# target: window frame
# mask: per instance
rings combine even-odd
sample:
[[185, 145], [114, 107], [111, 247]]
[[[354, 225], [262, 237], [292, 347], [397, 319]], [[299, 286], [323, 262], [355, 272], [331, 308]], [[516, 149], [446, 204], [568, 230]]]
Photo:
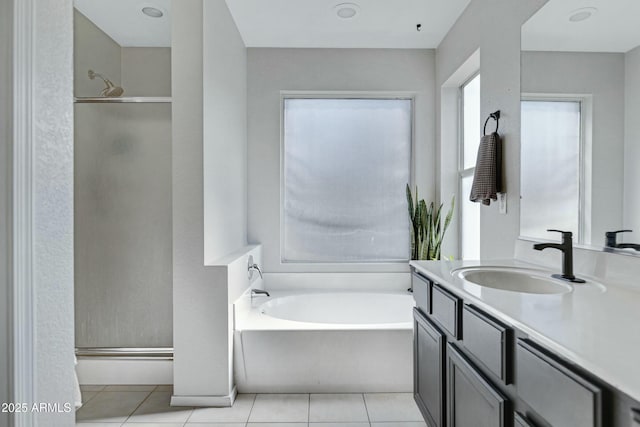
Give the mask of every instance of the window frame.
[[284, 136], [285, 126], [285, 100], [290, 99], [355, 99], [406, 100], [410, 101], [411, 112], [410, 116], [411, 126], [411, 137], [408, 168], [409, 174], [409, 186], [414, 187], [414, 179], [415, 161], [414, 157], [416, 140], [415, 135], [416, 122], [415, 118], [416, 92], [410, 91], [300, 91], [282, 90], [280, 94], [280, 146], [279, 185], [280, 189], [279, 198], [279, 261], [281, 265], [311, 266], [325, 268], [331, 271], [344, 270], [345, 266], [349, 271], [361, 272], [366, 271], [372, 271], [371, 266], [380, 266], [378, 271], [391, 272], [405, 272], [410, 258], [406, 260], [362, 260], [354, 262], [328, 262], [304, 260], [306, 261], [285, 260], [284, 255], [285, 245], [284, 208], [285, 178], [284, 174], [285, 168], [285, 140]]
[[[575, 243], [580, 244], [585, 244], [590, 241], [590, 227], [588, 226], [590, 215], [590, 211], [588, 207], [590, 205], [589, 196], [591, 184], [588, 178], [590, 167], [590, 155], [587, 141], [588, 137], [588, 127], [591, 120], [592, 104], [592, 95], [577, 94], [523, 93], [521, 97], [520, 103], [528, 101], [533, 102], [576, 102], [579, 104], [580, 120], [580, 129], [578, 155], [579, 162], [578, 169], [578, 236], [574, 236]], [[519, 237], [528, 240], [532, 239], [532, 237], [521, 235], [521, 218], [519, 218]]]
[[477, 77], [480, 76], [480, 70], [477, 70], [466, 79], [458, 88], [458, 142], [457, 175], [458, 207], [457, 211], [458, 243], [458, 259], [463, 260], [463, 235], [462, 231], [463, 217], [463, 212], [462, 203], [467, 200], [467, 196], [463, 195], [462, 186], [463, 179], [474, 175], [475, 171], [475, 163], [472, 167], [464, 168], [464, 142], [465, 138], [464, 129], [464, 88]]

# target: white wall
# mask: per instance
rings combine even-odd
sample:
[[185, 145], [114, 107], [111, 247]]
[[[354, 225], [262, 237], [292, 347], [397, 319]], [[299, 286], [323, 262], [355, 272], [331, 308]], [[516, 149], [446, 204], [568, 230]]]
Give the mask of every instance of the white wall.
[[584, 243], [604, 244], [604, 232], [622, 228], [624, 145], [625, 61], [622, 53], [546, 52], [524, 51], [522, 55], [522, 92], [526, 94], [534, 93], [551, 94], [576, 94], [592, 96], [591, 148], [592, 152], [591, 181], [592, 185], [591, 198], [593, 202], [591, 208], [591, 242]]
[[[231, 66], [216, 59], [225, 58], [232, 60], [232, 66], [241, 66], [245, 47], [237, 43], [237, 32], [224, 0], [174, 0], [172, 10], [172, 43], [173, 145], [172, 160], [173, 182], [173, 296], [174, 330], [174, 395], [171, 403], [184, 405], [213, 404], [229, 404], [232, 390], [230, 340], [232, 327], [230, 314], [228, 273], [226, 265], [205, 266], [205, 171], [203, 157], [204, 151], [221, 155], [225, 150], [243, 152], [243, 148], [235, 147], [243, 144], [241, 127], [246, 113], [241, 107], [242, 103], [234, 104], [233, 115], [225, 115], [228, 122], [218, 135], [216, 129], [207, 128], [205, 140], [205, 123], [221, 123], [220, 113], [227, 105], [229, 94], [217, 99], [210, 94], [209, 90], [218, 95], [226, 84], [243, 94], [241, 83], [232, 73], [244, 73], [242, 68], [230, 72], [214, 71], [209, 67], [222, 68]], [[225, 236], [219, 241], [211, 241], [217, 252], [223, 254], [231, 253], [245, 246], [245, 242], [234, 248], [246, 232], [242, 228], [229, 240], [223, 229], [211, 229], [213, 236]], [[213, 196], [219, 201], [229, 197], [223, 190], [237, 187], [221, 185], [216, 188], [209, 187], [207, 197]], [[242, 217], [241, 202], [236, 206], [230, 206], [224, 215]], [[232, 175], [237, 178], [244, 172], [241, 168]], [[225, 45], [225, 40], [235, 40], [233, 45]], [[230, 135], [235, 135], [234, 140], [223, 140]], [[222, 221], [215, 226], [222, 227], [228, 222]], [[207, 98], [206, 116], [204, 103]]]
[[[9, 382], [10, 369], [9, 364], [11, 348], [9, 340], [9, 319], [10, 313], [9, 294], [9, 286], [11, 282], [11, 218], [11, 169], [12, 111], [12, 72], [11, 67], [13, 63], [11, 58], [12, 50], [12, 11], [11, 2], [2, 0], [0, 4], [0, 127], [0, 198], [0, 358], [0, 402], [10, 402], [9, 394], [10, 380]], [[9, 427], [9, 414], [0, 412], [0, 427]]]
[[[410, 92], [415, 94], [415, 109], [414, 180], [418, 184], [421, 197], [431, 201], [435, 195], [435, 150], [434, 133], [435, 101], [434, 86], [435, 56], [433, 50], [361, 49], [276, 49], [250, 48], [248, 59], [248, 225], [249, 240], [262, 243], [264, 250], [264, 269], [269, 272], [300, 271], [352, 271], [359, 267], [352, 265], [281, 264], [280, 254], [280, 93], [287, 90], [304, 91], [385, 91]], [[378, 265], [368, 264], [360, 268], [370, 271], [377, 269], [406, 269], [406, 265]]]
[[[475, 51], [480, 50], [481, 98], [481, 114], [482, 122], [492, 111], [501, 110], [500, 130], [503, 140], [504, 182], [506, 186], [508, 210], [507, 215], [499, 214], [497, 204], [481, 208], [481, 259], [510, 258], [513, 254], [514, 243], [519, 234], [520, 150], [520, 38], [521, 24], [544, 4], [545, 0], [514, 1], [510, 0], [472, 0], [436, 50], [437, 123], [441, 122], [440, 89], [449, 78]], [[450, 137], [443, 139], [438, 128], [438, 147], [459, 143]]]
[[[35, 386], [36, 402], [73, 402], [74, 376], [73, 219], [73, 110], [71, 101], [73, 94], [73, 12], [71, 0], [38, 0], [35, 4], [34, 37], [35, 57], [33, 105], [34, 129], [32, 199], [33, 255], [33, 279], [35, 286], [36, 303], [35, 310], [37, 351], [35, 355], [36, 382]], [[74, 425], [74, 412], [60, 414], [40, 413], [36, 415], [38, 424], [53, 427]], [[51, 83], [55, 75], [55, 84]]]
[[206, 21], [204, 28], [203, 64], [204, 118], [204, 148], [203, 152], [204, 174], [204, 232], [205, 236], [204, 251], [205, 263], [210, 263], [245, 245], [247, 240], [247, 50], [231, 16], [225, 4], [205, 3]]
[[640, 67], [640, 46], [625, 54], [625, 103], [624, 168], [624, 203], [623, 224], [625, 228], [629, 228], [635, 231], [635, 237], [632, 235], [627, 237], [627, 241], [635, 242], [640, 240], [637, 236], [640, 231], [640, 167], [640, 121]]

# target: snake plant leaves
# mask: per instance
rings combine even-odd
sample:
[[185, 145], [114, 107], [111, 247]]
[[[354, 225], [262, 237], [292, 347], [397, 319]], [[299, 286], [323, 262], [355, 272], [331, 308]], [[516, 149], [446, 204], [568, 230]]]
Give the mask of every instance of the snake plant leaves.
[[453, 198], [452, 198], [450, 207], [444, 220], [444, 224], [442, 224], [442, 214], [443, 204], [440, 204], [437, 209], [432, 201], [428, 206], [424, 199], [419, 200], [417, 186], [415, 193], [415, 200], [412, 194], [409, 185], [407, 183], [406, 190], [409, 217], [411, 221], [411, 258], [418, 260], [439, 260], [441, 257], [441, 246], [445, 233], [451, 222], [453, 216], [455, 203]]

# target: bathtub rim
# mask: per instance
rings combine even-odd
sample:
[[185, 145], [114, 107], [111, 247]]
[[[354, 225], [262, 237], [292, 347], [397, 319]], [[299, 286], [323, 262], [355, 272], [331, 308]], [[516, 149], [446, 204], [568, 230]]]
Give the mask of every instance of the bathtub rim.
[[[413, 320], [395, 323], [371, 323], [367, 324], [339, 323], [323, 323], [307, 322], [277, 318], [260, 312], [259, 307], [267, 301], [265, 297], [259, 296], [251, 300], [250, 288], [233, 303], [233, 320], [234, 332], [269, 331], [275, 332], [308, 331], [366, 331], [385, 330], [389, 331], [396, 330], [413, 330]], [[304, 289], [302, 290], [269, 290], [272, 299], [288, 296], [319, 294], [337, 294], [341, 293], [358, 294], [388, 294], [404, 296], [411, 299], [414, 306], [413, 294], [403, 291], [370, 291], [347, 289], [341, 291], [334, 289]]]

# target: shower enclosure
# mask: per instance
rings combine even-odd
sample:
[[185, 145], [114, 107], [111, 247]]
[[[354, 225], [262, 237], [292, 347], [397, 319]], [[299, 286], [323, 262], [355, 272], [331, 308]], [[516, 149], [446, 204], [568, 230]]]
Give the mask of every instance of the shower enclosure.
[[[74, 31], [75, 103], [75, 328], [77, 353], [81, 360], [121, 356], [142, 358], [157, 355], [170, 359], [172, 352], [172, 230], [171, 179], [171, 51], [165, 32], [170, 31], [169, 12], [170, 2], [157, 2], [164, 5], [159, 16], [142, 15], [133, 2], [116, 2], [89, 0], [76, 0]], [[149, 24], [148, 34], [158, 34], [159, 28], [164, 36], [141, 42], [133, 36]], [[112, 13], [131, 14], [125, 21], [132, 25], [113, 25]], [[120, 7], [131, 7], [123, 10], [111, 10]]]

